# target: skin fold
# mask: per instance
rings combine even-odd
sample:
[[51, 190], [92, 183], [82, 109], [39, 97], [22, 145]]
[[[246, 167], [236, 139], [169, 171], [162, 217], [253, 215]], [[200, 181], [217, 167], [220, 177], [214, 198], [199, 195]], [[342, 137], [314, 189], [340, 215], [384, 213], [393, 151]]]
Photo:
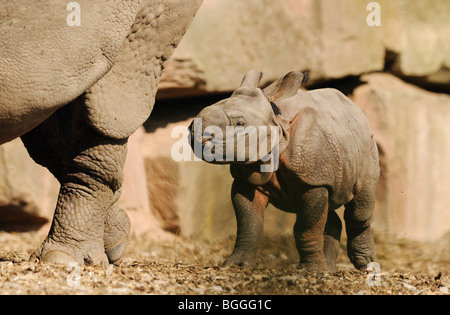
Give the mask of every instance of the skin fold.
[[[204, 109], [196, 118], [197, 122], [201, 120], [203, 131], [191, 125], [191, 142], [193, 149], [199, 141], [204, 148], [209, 143], [226, 146], [243, 131], [237, 127], [277, 127], [279, 142], [278, 150], [272, 149], [272, 157], [278, 152], [279, 166], [271, 171], [262, 171], [261, 166], [268, 163], [260, 159], [241, 161], [237, 159], [211, 163], [223, 164], [228, 162], [234, 181], [231, 194], [237, 221], [237, 236], [234, 252], [225, 260], [225, 265], [252, 265], [263, 234], [264, 211], [269, 203], [284, 211], [295, 213], [297, 218], [294, 228], [294, 235], [302, 267], [314, 271], [335, 271], [342, 227], [342, 223], [335, 210], [345, 205], [344, 216], [348, 241], [347, 248], [349, 258], [357, 269], [364, 269], [375, 257], [374, 244], [370, 231], [373, 215], [376, 190], [380, 171], [377, 147], [365, 116], [358, 107], [339, 91], [332, 89], [324, 89], [307, 92], [300, 89], [307, 79], [303, 73], [290, 72], [263, 90], [258, 87], [262, 74], [255, 70], [247, 72], [240, 88], [229, 98]], [[223, 139], [214, 139], [214, 135], [205, 134], [205, 126], [216, 126], [223, 131]], [[224, 132], [230, 126], [236, 127], [234, 134]]]
[[67, 16], [73, 12], [67, 9], [67, 3], [56, 0], [34, 1], [19, 0], [15, 1], [0, 0], [0, 144], [21, 137], [31, 157], [38, 163], [48, 168], [61, 184], [58, 200], [49, 235], [30, 258], [52, 263], [71, 263], [105, 266], [120, 259], [126, 248], [130, 226], [127, 214], [117, 204], [122, 189], [123, 169], [127, 151], [127, 140], [148, 118], [152, 110], [160, 77], [170, 58], [190, 24], [201, 4], [202, 0], [102, 0], [96, 1], [78, 0], [81, 26], [72, 26], [67, 23]]

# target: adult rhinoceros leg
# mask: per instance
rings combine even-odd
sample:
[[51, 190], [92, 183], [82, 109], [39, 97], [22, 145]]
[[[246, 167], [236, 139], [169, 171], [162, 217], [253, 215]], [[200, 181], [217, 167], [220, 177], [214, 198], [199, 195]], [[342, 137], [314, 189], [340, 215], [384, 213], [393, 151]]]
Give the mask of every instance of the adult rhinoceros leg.
[[105, 252], [107, 256], [110, 263], [113, 263], [117, 261], [122, 257], [125, 252], [126, 248], [128, 244], [128, 239], [130, 232], [131, 224], [128, 216], [126, 212], [116, 203], [109, 208], [106, 214], [105, 222], [104, 235], [104, 244]]
[[45, 262], [60, 263], [76, 262], [82, 264], [107, 265], [108, 261], [115, 261], [122, 255], [125, 249], [129, 230], [129, 222], [126, 213], [115, 204], [119, 196], [123, 175], [123, 166], [126, 154], [126, 140], [113, 140], [97, 133], [85, 122], [84, 112], [82, 108], [83, 100], [80, 98], [60, 110], [40, 126], [22, 138], [31, 156], [40, 164], [47, 167], [61, 183], [61, 187], [51, 229], [46, 239], [40, 247], [33, 255]]

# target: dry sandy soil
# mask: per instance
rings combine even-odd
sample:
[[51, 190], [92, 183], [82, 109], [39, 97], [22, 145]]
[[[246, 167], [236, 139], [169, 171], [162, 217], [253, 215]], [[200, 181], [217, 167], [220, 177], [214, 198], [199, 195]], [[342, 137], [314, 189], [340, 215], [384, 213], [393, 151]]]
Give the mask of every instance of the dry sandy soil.
[[233, 247], [233, 239], [220, 242], [212, 242], [175, 238], [171, 241], [159, 241], [133, 238], [124, 258], [118, 263], [107, 268], [76, 266], [53, 266], [27, 262], [29, 255], [40, 243], [41, 237], [34, 233], [10, 233], [0, 232], [0, 294], [98, 294], [105, 295], [128, 294], [199, 295], [311, 295], [316, 294], [325, 295], [448, 295], [450, 290], [450, 233], [438, 242], [427, 244], [376, 236], [377, 260], [381, 268], [380, 273], [355, 271], [345, 254], [345, 245], [341, 249], [338, 266], [339, 271], [335, 273], [310, 273], [297, 268], [298, 257], [290, 235], [275, 238], [266, 238], [258, 256], [258, 268], [222, 267], [221, 263]]

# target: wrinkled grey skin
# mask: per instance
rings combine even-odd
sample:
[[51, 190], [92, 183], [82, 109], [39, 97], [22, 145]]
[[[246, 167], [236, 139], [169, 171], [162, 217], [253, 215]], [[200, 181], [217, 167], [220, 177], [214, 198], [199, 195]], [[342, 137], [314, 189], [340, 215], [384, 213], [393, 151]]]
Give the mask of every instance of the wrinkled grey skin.
[[70, 12], [66, 7], [69, 1], [51, 0], [38, 1], [18, 0], [0, 0], [0, 145], [20, 136], [32, 158], [38, 163], [48, 168], [59, 181], [61, 187], [50, 232], [45, 240], [31, 257], [49, 263], [76, 263], [104, 266], [121, 258], [127, 245], [130, 225], [127, 213], [116, 204], [121, 192], [128, 137], [146, 121], [152, 110], [160, 76], [170, 57], [186, 31], [201, 4], [202, 0], [79, 0], [82, 26], [69, 26], [66, 21]]
[[[261, 172], [262, 160], [237, 162], [236, 150], [234, 160], [219, 163], [229, 163], [234, 182], [232, 186], [232, 198], [238, 225], [237, 238], [234, 251], [224, 264], [250, 265], [254, 263], [255, 255], [262, 237], [264, 212], [269, 202], [282, 210], [297, 214], [297, 219], [293, 230], [302, 268], [313, 271], [336, 270], [336, 259], [338, 255], [342, 224], [335, 210], [344, 205], [346, 210], [344, 216], [348, 240], [347, 248], [349, 258], [356, 268], [362, 269], [375, 259], [374, 245], [370, 230], [373, 216], [376, 189], [379, 176], [378, 151], [366, 118], [360, 109], [339, 91], [332, 89], [323, 89], [306, 92], [299, 89], [306, 79], [302, 73], [291, 72], [265, 89], [258, 88], [262, 74], [252, 69], [245, 77], [240, 88], [229, 98], [204, 109], [197, 118], [201, 119], [203, 130], [195, 130], [191, 124], [191, 139], [205, 147], [214, 139], [214, 135], [203, 133], [205, 127], [214, 125], [225, 131], [227, 126], [278, 126], [280, 131], [279, 155], [280, 165], [275, 172]], [[229, 135], [223, 131], [224, 137], [220, 140], [226, 146]]]

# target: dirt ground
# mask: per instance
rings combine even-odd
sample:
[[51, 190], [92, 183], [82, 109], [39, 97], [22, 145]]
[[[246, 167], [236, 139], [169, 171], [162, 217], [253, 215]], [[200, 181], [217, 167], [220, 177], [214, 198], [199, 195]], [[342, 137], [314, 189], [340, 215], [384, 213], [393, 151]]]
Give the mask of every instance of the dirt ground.
[[395, 239], [388, 237], [376, 236], [377, 262], [381, 270], [374, 269], [370, 272], [355, 271], [345, 254], [345, 245], [343, 245], [339, 256], [338, 273], [312, 273], [298, 269], [298, 258], [291, 235], [275, 238], [266, 238], [258, 254], [258, 268], [222, 267], [221, 263], [230, 252], [233, 246], [233, 238], [220, 242], [213, 242], [175, 238], [171, 241], [159, 241], [133, 238], [124, 258], [116, 264], [107, 268], [76, 266], [54, 266], [27, 262], [29, 255], [41, 242], [42, 237], [34, 233], [12, 233], [0, 232], [0, 295], [43, 294], [76, 294], [115, 295], [119, 294], [196, 295], [351, 295], [448, 295], [450, 290], [450, 233], [437, 242], [428, 244]]

